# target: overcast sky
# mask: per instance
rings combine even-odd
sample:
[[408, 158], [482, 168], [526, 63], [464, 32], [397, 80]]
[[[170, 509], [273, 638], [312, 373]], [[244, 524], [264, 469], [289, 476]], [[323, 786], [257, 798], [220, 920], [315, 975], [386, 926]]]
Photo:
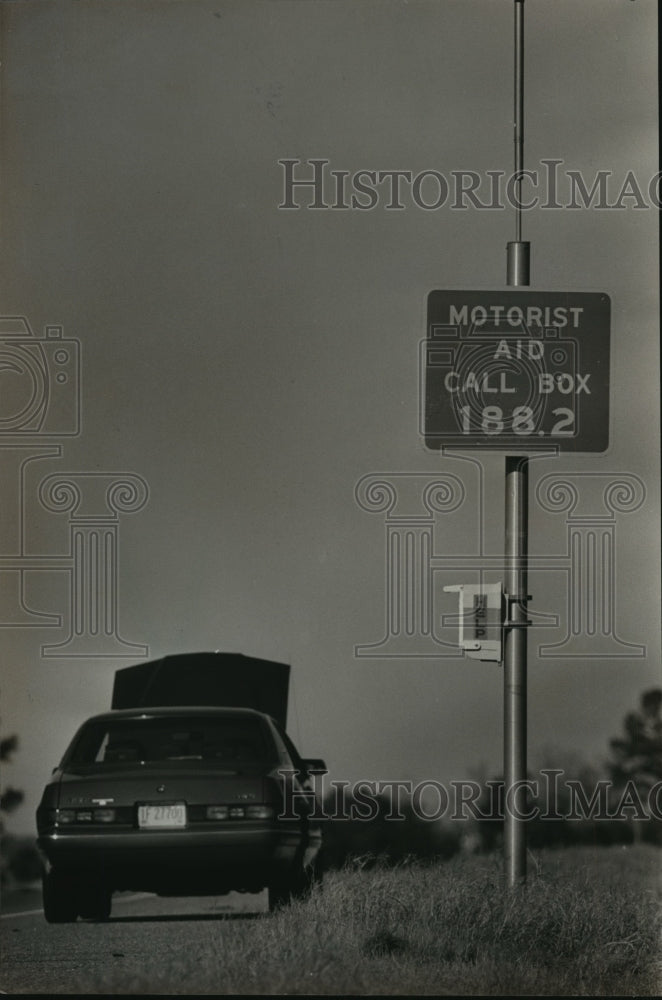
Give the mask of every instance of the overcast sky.
[[[4, 510], [0, 575], [3, 656], [2, 727], [22, 741], [6, 778], [27, 792], [8, 828], [29, 832], [41, 787], [82, 719], [109, 707], [113, 671], [139, 660], [141, 650], [77, 647], [65, 656], [45, 655], [42, 646], [65, 642], [71, 630], [71, 513], [47, 497], [47, 476], [70, 473], [86, 495], [75, 517], [108, 519], [100, 527], [120, 539], [117, 569], [118, 634], [156, 655], [197, 650], [239, 651], [292, 664], [291, 734], [304, 754], [326, 757], [333, 777], [460, 779], [479, 766], [501, 768], [502, 669], [411, 641], [398, 656], [356, 656], [356, 649], [386, 637], [386, 514], [361, 508], [354, 489], [371, 472], [399, 483], [402, 517], [420, 515], [422, 484], [451, 473], [467, 494], [461, 506], [434, 519], [434, 620], [455, 610], [444, 584], [476, 581], [470, 570], [444, 571], [444, 559], [476, 553], [481, 494], [486, 553], [496, 556], [503, 545], [503, 457], [481, 452], [482, 488], [476, 464], [427, 450], [419, 431], [419, 343], [425, 335], [427, 293], [433, 289], [501, 289], [505, 283], [505, 243], [515, 235], [513, 210], [422, 209], [404, 188], [403, 210], [388, 210], [384, 189], [373, 210], [307, 210], [311, 192], [297, 188], [298, 210], [283, 210], [284, 159], [300, 159], [299, 176], [312, 175], [311, 159], [327, 159], [329, 171], [437, 170], [452, 182], [452, 170], [512, 172], [512, 3], [508, 0], [33, 0], [2, 5], [3, 251], [2, 316], [26, 316], [37, 339], [52, 325], [80, 343], [80, 433], [74, 434], [76, 371], [56, 384], [56, 346], [44, 348], [50, 392], [41, 426], [3, 424], [0, 454]], [[570, 750], [598, 762], [641, 691], [660, 682], [657, 213], [629, 198], [619, 208], [525, 212], [524, 237], [533, 243], [532, 290], [606, 292], [611, 298], [611, 444], [607, 453], [532, 462], [531, 550], [556, 566], [531, 573], [532, 608], [560, 620], [530, 637], [529, 744], [531, 762]], [[645, 193], [657, 167], [656, 4], [651, 0], [526, 0], [526, 167], [541, 170], [542, 159], [559, 159], [560, 201], [567, 193], [563, 171], [610, 171], [609, 202], [614, 203], [630, 170]], [[543, 658], [537, 647], [562, 642], [567, 632], [566, 512], [543, 511], [534, 496], [538, 478], [551, 472], [572, 480], [582, 495], [576, 516], [611, 518], [615, 556], [613, 644], [586, 646], [586, 656]], [[111, 523], [102, 497], [112, 474], [133, 473], [148, 485], [148, 503]], [[634, 511], [613, 513], [601, 500], [608, 483], [622, 479], [641, 495]], [[6, 420], [22, 398], [21, 373], [4, 367]], [[21, 573], [24, 607], [54, 618], [16, 617]]]

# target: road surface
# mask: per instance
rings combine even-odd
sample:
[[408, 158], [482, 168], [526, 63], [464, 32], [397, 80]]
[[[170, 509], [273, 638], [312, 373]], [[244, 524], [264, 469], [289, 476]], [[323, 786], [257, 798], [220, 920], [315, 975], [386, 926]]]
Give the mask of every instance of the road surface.
[[[7, 993], [79, 993], [82, 983], [92, 984], [95, 992], [104, 993], [104, 982], [112, 978], [113, 992], [134, 992], [137, 980], [143, 988], [138, 991], [147, 994], [150, 973], [157, 979], [163, 967], [176, 970], [180, 956], [185, 969], [187, 956], [208, 942], [210, 950], [217, 947], [219, 934], [234, 939], [250, 933], [255, 924], [267, 911], [266, 893], [255, 895], [233, 893], [223, 897], [161, 898], [146, 894], [115, 894], [111, 919], [106, 922], [78, 921], [74, 924], [52, 925], [45, 923], [39, 890], [3, 894], [0, 924], [1, 944], [0, 991]], [[169, 984], [173, 992], [189, 992], [186, 981], [174, 981]]]

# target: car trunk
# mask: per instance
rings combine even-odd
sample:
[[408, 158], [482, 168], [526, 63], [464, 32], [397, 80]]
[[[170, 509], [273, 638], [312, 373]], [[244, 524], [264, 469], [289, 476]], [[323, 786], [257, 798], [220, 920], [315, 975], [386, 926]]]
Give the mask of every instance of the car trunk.
[[59, 809], [110, 807], [115, 808], [132, 807], [139, 803], [158, 803], [185, 802], [188, 806], [262, 803], [266, 792], [263, 776], [265, 768], [263, 764], [247, 765], [236, 770], [204, 767], [198, 761], [185, 765], [156, 767], [152, 764], [147, 772], [144, 767], [128, 768], [95, 767], [92, 771], [82, 767], [63, 775], [59, 784]]
[[191, 653], [166, 656], [161, 659], [117, 670], [115, 676], [111, 708], [118, 709], [153, 706], [202, 706], [247, 707], [270, 715], [286, 729], [290, 665], [245, 656], [233, 653]]

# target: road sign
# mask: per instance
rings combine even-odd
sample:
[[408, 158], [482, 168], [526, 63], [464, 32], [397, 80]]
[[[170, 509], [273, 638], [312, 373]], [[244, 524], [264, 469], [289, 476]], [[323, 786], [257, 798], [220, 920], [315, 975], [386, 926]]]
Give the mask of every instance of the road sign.
[[421, 347], [421, 372], [426, 380], [422, 398], [421, 428], [427, 448], [451, 447], [525, 451], [551, 447], [564, 452], [603, 452], [609, 445], [609, 382], [610, 298], [604, 293], [507, 291], [432, 291], [428, 297], [427, 336]]

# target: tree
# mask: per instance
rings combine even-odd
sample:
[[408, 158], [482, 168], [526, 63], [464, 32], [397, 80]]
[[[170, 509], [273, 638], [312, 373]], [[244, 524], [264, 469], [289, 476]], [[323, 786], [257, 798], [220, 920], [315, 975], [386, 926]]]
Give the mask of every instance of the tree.
[[662, 823], [653, 820], [650, 814], [650, 800], [651, 790], [662, 781], [662, 689], [654, 688], [641, 694], [639, 710], [627, 713], [623, 722], [623, 735], [609, 740], [611, 754], [607, 769], [617, 792], [629, 786], [634, 788], [648, 816], [645, 831], [640, 822], [632, 824], [636, 839], [638, 835], [662, 843]]
[[[23, 792], [8, 785], [0, 795], [0, 812], [7, 813], [16, 808], [23, 800], [24, 796]], [[14, 734], [0, 739], [0, 762], [8, 762], [18, 747], [18, 737]], [[4, 829], [4, 825], [0, 817], [0, 833]]]
[[[0, 882], [5, 885], [8, 878], [8, 872], [11, 868], [17, 842], [15, 838], [4, 836], [4, 815], [16, 808], [23, 800], [24, 796], [23, 792], [9, 785], [0, 793], [0, 835], [2, 835], [2, 852], [0, 856]], [[0, 762], [5, 763], [9, 761], [18, 746], [18, 738], [15, 734], [0, 738]]]

